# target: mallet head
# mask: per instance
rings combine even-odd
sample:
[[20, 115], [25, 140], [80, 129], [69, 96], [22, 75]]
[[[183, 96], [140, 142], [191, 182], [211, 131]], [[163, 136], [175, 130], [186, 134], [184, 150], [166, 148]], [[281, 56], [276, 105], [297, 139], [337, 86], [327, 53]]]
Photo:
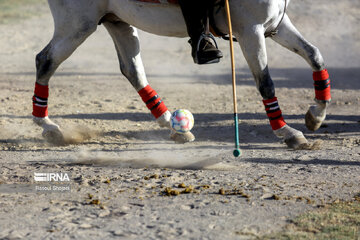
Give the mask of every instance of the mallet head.
[[238, 157], [242, 154], [241, 153], [240, 149], [235, 149], [233, 152], [234, 157]]

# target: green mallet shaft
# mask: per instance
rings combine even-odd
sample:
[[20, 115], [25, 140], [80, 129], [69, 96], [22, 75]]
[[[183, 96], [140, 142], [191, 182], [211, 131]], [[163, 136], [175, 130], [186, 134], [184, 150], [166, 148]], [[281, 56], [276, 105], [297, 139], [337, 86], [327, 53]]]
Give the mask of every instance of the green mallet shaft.
[[239, 137], [238, 122], [239, 122], [238, 119], [238, 114], [236, 113], [234, 113], [235, 132], [235, 149], [233, 153], [233, 154], [235, 157], [239, 157], [241, 155], [241, 151], [239, 145]]
[[233, 39], [232, 24], [230, 12], [229, 0], [225, 0], [225, 3], [227, 15], [227, 19], [229, 30], [230, 49], [231, 59], [232, 78], [233, 98], [234, 113], [235, 133], [235, 149], [233, 153], [234, 157], [238, 157], [242, 154], [241, 153], [239, 146], [239, 136], [238, 123], [237, 104], [236, 83], [236, 72], [235, 65], [234, 46]]

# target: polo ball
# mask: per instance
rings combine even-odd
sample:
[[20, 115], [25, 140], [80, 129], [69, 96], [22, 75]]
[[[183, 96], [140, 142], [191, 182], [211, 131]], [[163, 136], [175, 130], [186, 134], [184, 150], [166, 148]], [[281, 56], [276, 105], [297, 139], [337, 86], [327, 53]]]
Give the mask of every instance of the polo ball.
[[180, 109], [173, 112], [171, 119], [171, 126], [177, 133], [181, 133], [183, 134], [189, 132], [193, 128], [194, 124], [194, 118], [191, 112], [185, 109]]

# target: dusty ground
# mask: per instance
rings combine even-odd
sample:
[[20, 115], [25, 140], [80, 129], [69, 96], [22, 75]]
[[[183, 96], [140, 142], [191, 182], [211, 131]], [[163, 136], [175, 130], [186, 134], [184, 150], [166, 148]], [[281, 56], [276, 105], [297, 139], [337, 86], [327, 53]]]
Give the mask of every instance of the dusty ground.
[[[237, 50], [240, 139], [243, 156], [238, 159], [232, 157], [233, 144], [232, 107], [229, 62], [226, 42], [219, 42], [227, 57], [219, 64], [201, 67], [194, 65], [189, 55], [190, 49], [185, 39], [162, 38], [141, 32], [143, 60], [152, 86], [159, 92], [170, 109], [186, 108], [194, 113], [196, 124], [193, 132], [198, 139], [193, 143], [178, 146], [169, 140], [167, 131], [157, 127], [141, 100], [124, 77], [120, 75], [113, 45], [110, 38], [102, 26], [60, 68], [51, 82], [50, 117], [77, 138], [73, 130], [90, 133], [91, 138], [78, 144], [60, 147], [47, 144], [41, 137], [41, 130], [31, 122], [31, 100], [35, 78], [34, 57], [51, 38], [53, 27], [47, 5], [38, 9], [39, 15], [30, 19], [0, 26], [0, 82], [1, 88], [0, 151], [0, 238], [58, 238], [63, 237], [90, 238], [159, 239], [185, 238], [202, 239], [245, 239], [280, 230], [288, 220], [301, 213], [337, 199], [350, 199], [360, 191], [360, 68], [358, 23], [360, 14], [359, 1], [347, 0], [330, 4], [324, 0], [310, 6], [311, 0], [292, 2], [289, 13], [301, 32], [322, 51], [332, 78], [333, 99], [326, 122], [317, 133], [308, 132], [304, 125], [304, 115], [313, 98], [311, 70], [302, 59], [268, 40], [269, 64], [277, 89], [277, 94], [288, 124], [304, 132], [309, 141], [323, 140], [322, 149], [314, 151], [295, 151], [287, 149], [271, 132], [260, 98], [239, 48]], [[71, 193], [35, 193], [34, 172], [66, 172], [71, 174]], [[190, 187], [189, 194], [166, 196], [166, 187], [180, 192], [185, 190], [178, 185], [182, 183]]]

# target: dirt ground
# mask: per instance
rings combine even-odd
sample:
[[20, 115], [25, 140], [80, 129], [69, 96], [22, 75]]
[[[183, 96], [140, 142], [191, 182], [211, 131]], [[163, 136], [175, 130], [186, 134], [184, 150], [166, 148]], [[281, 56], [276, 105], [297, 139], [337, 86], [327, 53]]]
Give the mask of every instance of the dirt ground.
[[[360, 35], [358, 29], [360, 10], [360, 3], [354, 0], [332, 1], [319, 0], [315, 4], [308, 0], [290, 3], [289, 15], [304, 36], [320, 49], [326, 61], [332, 81], [332, 101], [325, 124], [315, 133], [308, 131], [304, 124], [304, 115], [313, 100], [312, 72], [303, 59], [268, 40], [269, 67], [276, 86], [278, 98], [287, 122], [305, 134], [310, 141], [322, 140], [321, 150], [307, 151], [291, 151], [272, 134], [260, 97], [239, 47], [237, 51], [240, 142], [243, 156], [236, 159], [232, 156], [234, 132], [233, 128], [230, 66], [227, 42], [218, 40], [225, 57], [219, 65], [199, 66], [193, 65], [187, 39], [164, 38], [140, 32], [143, 59], [149, 80], [171, 110], [186, 108], [194, 114], [196, 142], [183, 145], [175, 144], [169, 139], [169, 131], [159, 128], [135, 91], [120, 73], [113, 43], [102, 25], [58, 70], [50, 84], [49, 114], [78, 143], [65, 146], [53, 146], [43, 140], [40, 128], [34, 125], [31, 117], [33, 88], [35, 80], [35, 56], [52, 37], [52, 18], [46, 5], [39, 7], [37, 17], [0, 25], [0, 115], [0, 239], [35, 238], [54, 238], [190, 239], [251, 239], [264, 234], [278, 231], [291, 219], [301, 213], [337, 200], [349, 200], [360, 191], [360, 56]], [[70, 174], [70, 192], [35, 192], [34, 172], [65, 172]], [[91, 138], [82, 139], [85, 134]]]

